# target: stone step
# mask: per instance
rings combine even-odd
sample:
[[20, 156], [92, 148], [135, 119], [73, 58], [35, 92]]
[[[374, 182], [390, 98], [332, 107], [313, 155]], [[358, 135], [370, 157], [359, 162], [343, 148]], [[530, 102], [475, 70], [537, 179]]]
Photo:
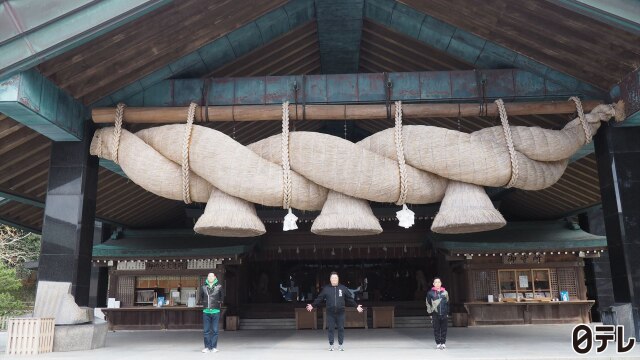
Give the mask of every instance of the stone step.
[[295, 329], [295, 319], [246, 319], [240, 318], [240, 330], [266, 330], [289, 329], [287, 330]]
[[[432, 328], [433, 326], [431, 317], [423, 316], [411, 316], [407, 317], [395, 317], [394, 322], [396, 328]], [[452, 319], [450, 316], [448, 320], [448, 325], [452, 327]]]

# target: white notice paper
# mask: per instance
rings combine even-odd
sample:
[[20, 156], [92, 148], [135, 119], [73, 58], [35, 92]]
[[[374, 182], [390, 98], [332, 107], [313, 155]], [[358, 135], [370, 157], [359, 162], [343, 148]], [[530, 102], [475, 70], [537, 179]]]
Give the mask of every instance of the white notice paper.
[[520, 275], [519, 278], [519, 287], [522, 288], [527, 288], [529, 287], [528, 280], [528, 276], [526, 275]]

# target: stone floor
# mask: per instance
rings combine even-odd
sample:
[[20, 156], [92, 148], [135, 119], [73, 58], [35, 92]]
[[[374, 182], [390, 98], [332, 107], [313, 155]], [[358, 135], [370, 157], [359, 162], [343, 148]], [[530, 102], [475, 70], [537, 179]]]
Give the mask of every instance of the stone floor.
[[[285, 330], [220, 332], [219, 353], [200, 354], [202, 346], [201, 332], [195, 331], [121, 331], [108, 333], [106, 348], [90, 351], [44, 354], [33, 357], [40, 359], [77, 359], [108, 360], [172, 359], [179, 360], [210, 358], [229, 359], [258, 359], [262, 360], [279, 359], [311, 360], [318, 359], [392, 359], [397, 356], [403, 359], [453, 358], [460, 359], [617, 359], [640, 359], [640, 344], [626, 354], [617, 354], [612, 342], [606, 352], [598, 355], [594, 350], [588, 355], [575, 354], [570, 346], [572, 325], [525, 325], [521, 326], [496, 326], [461, 328], [450, 328], [447, 343], [448, 349], [444, 351], [436, 350], [431, 329], [347, 329], [345, 339], [345, 352], [329, 353], [325, 332], [318, 330], [307, 330], [295, 331]], [[5, 358], [6, 334], [0, 332], [0, 358]], [[14, 357], [26, 360], [31, 357]]]

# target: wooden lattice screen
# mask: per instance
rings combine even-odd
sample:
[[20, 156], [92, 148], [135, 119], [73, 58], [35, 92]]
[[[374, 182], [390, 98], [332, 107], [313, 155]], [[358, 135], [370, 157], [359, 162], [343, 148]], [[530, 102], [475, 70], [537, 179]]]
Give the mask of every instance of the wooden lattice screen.
[[474, 297], [475, 301], [487, 301], [487, 295], [493, 295], [498, 293], [497, 276], [497, 271], [493, 270], [484, 270], [480, 271], [473, 271]]
[[578, 286], [577, 273], [576, 268], [556, 268], [557, 276], [557, 286], [558, 291], [564, 290], [568, 291], [570, 299], [574, 300], [578, 299]]
[[120, 276], [118, 279], [118, 288], [117, 299], [121, 302], [120, 305], [122, 307], [133, 306], [134, 304], [135, 280], [135, 276]]

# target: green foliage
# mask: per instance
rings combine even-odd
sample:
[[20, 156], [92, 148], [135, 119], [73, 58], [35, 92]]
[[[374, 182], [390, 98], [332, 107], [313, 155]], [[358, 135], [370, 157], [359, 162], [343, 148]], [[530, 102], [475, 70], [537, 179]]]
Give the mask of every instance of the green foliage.
[[12, 268], [14, 267], [18, 267], [26, 261], [38, 260], [40, 252], [40, 236], [35, 234], [30, 233], [4, 225], [0, 225], [0, 261]]
[[20, 313], [24, 309], [24, 305], [22, 301], [18, 299], [17, 295], [20, 291], [22, 287], [21, 281], [17, 278], [15, 269], [11, 269], [1, 262], [0, 263], [0, 316], [6, 316]]

